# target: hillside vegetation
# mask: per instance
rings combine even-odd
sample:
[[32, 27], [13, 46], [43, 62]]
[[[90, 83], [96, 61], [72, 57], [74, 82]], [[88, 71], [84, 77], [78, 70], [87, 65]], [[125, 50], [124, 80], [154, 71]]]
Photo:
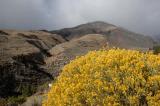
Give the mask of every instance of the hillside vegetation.
[[153, 47], [153, 51], [155, 54], [159, 54], [160, 52], [160, 46], [155, 46]]
[[47, 95], [47, 98], [43, 101], [43, 106], [66, 106], [70, 105], [81, 106], [114, 106], [112, 105], [118, 106], [122, 105], [133, 106], [148, 106], [146, 105], [153, 106], [158, 106], [160, 103], [160, 57], [159, 55], [155, 55], [151, 53], [142, 53], [138, 51], [132, 50], [110, 49], [112, 50], [108, 50], [90, 51], [87, 55], [79, 57], [72, 61], [64, 67], [62, 72]]

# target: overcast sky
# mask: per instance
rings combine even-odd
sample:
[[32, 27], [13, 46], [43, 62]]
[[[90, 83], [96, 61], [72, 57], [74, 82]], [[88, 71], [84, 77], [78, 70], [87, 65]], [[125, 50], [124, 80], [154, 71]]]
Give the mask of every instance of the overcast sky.
[[152, 35], [160, 34], [160, 0], [0, 0], [0, 29], [45, 29], [52, 30], [67, 27], [72, 27], [83, 23], [95, 21], [103, 21], [116, 25], [121, 26], [132, 31], [138, 32], [143, 34]]

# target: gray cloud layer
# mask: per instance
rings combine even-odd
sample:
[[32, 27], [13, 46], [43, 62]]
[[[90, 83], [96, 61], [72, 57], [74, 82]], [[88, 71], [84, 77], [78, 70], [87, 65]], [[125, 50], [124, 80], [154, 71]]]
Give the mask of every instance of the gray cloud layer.
[[160, 34], [160, 0], [0, 0], [0, 28], [15, 29], [49, 29], [49, 30], [62, 28], [66, 27], [70, 27], [87, 22], [98, 21], [98, 20], [108, 22], [116, 25], [121, 26], [130, 30], [145, 34], [152, 35]]

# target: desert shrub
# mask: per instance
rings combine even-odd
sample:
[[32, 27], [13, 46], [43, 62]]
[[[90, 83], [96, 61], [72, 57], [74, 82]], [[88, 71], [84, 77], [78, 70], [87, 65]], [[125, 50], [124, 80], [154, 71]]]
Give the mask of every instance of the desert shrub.
[[7, 106], [7, 100], [5, 99], [0, 98], [0, 106]]
[[114, 49], [110, 50], [90, 51], [87, 55], [77, 58], [64, 67], [62, 72], [47, 95], [47, 98], [43, 101], [43, 106], [66, 106], [70, 105], [79, 106], [118, 106], [122, 105], [133, 106], [143, 106], [147, 105], [152, 106], [159, 106], [160, 102], [160, 55], [155, 55], [151, 53], [142, 53], [138, 51], [128, 50]]
[[25, 97], [30, 96], [36, 92], [36, 87], [29, 85], [25, 85], [27, 86], [24, 86], [21, 88], [22, 96], [27, 96]]
[[156, 54], [160, 53], [160, 46], [154, 46], [153, 49], [154, 54]]
[[25, 102], [26, 98], [27, 97], [21, 96], [16, 97], [12, 96], [14, 97], [9, 97], [7, 101], [9, 103], [7, 104], [16, 105], [21, 104]]
[[[4, 103], [6, 104], [6, 103], [12, 106], [13, 105], [14, 106], [18, 106], [16, 105], [21, 104], [25, 102], [27, 98], [28, 97], [35, 93], [36, 91], [36, 87], [29, 85], [25, 85], [27, 86], [22, 86], [21, 89], [20, 87], [21, 95], [16, 96], [18, 95], [16, 95], [8, 97], [5, 99], [6, 101]], [[0, 100], [0, 105], [1, 106], [1, 102], [2, 104], [3, 102], [5, 100], [1, 101], [3, 100]]]

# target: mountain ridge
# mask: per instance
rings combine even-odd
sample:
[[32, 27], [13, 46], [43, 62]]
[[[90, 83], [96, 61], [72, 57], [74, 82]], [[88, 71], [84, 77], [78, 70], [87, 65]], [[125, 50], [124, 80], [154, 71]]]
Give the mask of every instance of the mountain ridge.
[[[133, 46], [133, 47], [135, 46], [139, 47], [152, 48], [154, 44], [154, 42], [152, 38], [147, 36], [145, 36], [141, 34], [135, 33], [120, 27], [118, 27], [114, 25], [99, 21], [95, 21], [97, 22], [92, 22], [85, 24], [79, 25], [75, 27], [71, 28], [65, 28], [60, 30], [50, 31], [50, 32], [54, 34], [58, 34], [65, 38], [65, 39], [69, 41], [69, 40], [78, 38], [88, 34], [101, 34], [106, 36], [110, 41], [111, 39], [110, 43], [115, 46], [119, 46], [122, 43], [124, 43], [124, 45], [122, 46], [123, 48], [125, 44], [127, 45], [130, 47]], [[118, 42], [119, 42], [118, 44], [114, 43], [114, 44], [111, 43], [115, 41]], [[123, 40], [125, 38], [127, 40]], [[121, 39], [121, 36], [123, 38]], [[142, 43], [146, 42], [145, 43], [145, 44]], [[128, 41], [128, 43], [126, 42], [127, 41]], [[119, 40], [122, 40], [122, 41]], [[132, 43], [129, 43], [130, 42]], [[137, 45], [138, 44], [140, 45]]]

